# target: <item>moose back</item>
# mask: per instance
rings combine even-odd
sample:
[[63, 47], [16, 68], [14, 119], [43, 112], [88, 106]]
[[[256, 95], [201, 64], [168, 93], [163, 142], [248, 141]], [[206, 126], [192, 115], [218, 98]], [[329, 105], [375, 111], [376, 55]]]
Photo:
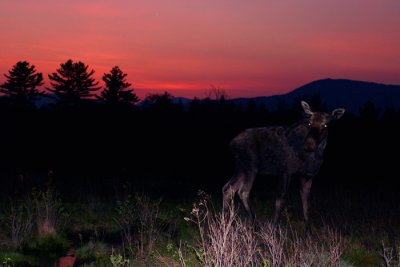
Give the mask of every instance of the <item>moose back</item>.
[[311, 230], [309, 219], [309, 196], [312, 183], [312, 179], [318, 172], [322, 164], [324, 152], [326, 146], [328, 130], [328, 125], [331, 120], [339, 119], [345, 112], [344, 108], [336, 109], [330, 114], [322, 112], [313, 112], [310, 107], [306, 102], [300, 101], [307, 118], [287, 127], [279, 126], [275, 126], [259, 128], [253, 128], [245, 130], [233, 139], [230, 145], [234, 156], [235, 164], [235, 170], [233, 176], [223, 188], [224, 205], [225, 209], [237, 192], [249, 216], [254, 219], [254, 214], [249, 204], [249, 195], [255, 178], [257, 174], [277, 175], [281, 176], [280, 185], [275, 204], [274, 224], [278, 222], [284, 203], [285, 196], [292, 178], [296, 176], [300, 178], [302, 204], [304, 217], [306, 225], [306, 233], [309, 234]]

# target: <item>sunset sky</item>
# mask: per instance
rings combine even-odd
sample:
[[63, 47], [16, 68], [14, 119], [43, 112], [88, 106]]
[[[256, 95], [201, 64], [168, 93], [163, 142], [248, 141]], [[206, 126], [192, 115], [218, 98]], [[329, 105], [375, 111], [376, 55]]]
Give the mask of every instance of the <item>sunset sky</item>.
[[400, 84], [400, 0], [337, 0], [333, 1], [305, 0], [127, 0], [0, 0], [0, 83], [5, 81], [4, 75], [17, 61], [27, 60], [45, 74], [45, 78], [48, 83], [47, 74], [52, 72], [68, 59], [81, 60], [95, 70], [97, 80], [117, 64], [127, 74], [128, 79], [141, 97], [149, 93], [166, 90], [176, 96], [202, 97], [211, 85], [225, 90], [229, 97], [248, 97], [284, 93], [313, 80], [325, 78], [345, 78], [394, 84]]

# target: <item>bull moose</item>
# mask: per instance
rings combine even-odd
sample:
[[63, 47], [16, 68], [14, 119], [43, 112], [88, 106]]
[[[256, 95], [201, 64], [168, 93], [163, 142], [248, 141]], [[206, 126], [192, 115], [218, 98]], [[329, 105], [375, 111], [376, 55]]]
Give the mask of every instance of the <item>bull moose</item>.
[[245, 209], [250, 217], [254, 219], [254, 214], [249, 204], [249, 195], [255, 178], [257, 174], [276, 175], [281, 177], [280, 184], [275, 203], [275, 211], [273, 223], [277, 223], [284, 205], [285, 196], [292, 178], [297, 177], [300, 179], [300, 191], [307, 236], [311, 231], [311, 227], [309, 219], [309, 199], [312, 180], [319, 170], [322, 164], [324, 151], [326, 146], [328, 130], [328, 123], [332, 120], [340, 119], [346, 110], [342, 108], [336, 109], [330, 114], [322, 112], [313, 112], [310, 107], [306, 102], [300, 101], [306, 117], [290, 126], [274, 126], [258, 128], [253, 128], [245, 130], [235, 137], [230, 144], [233, 154], [235, 162], [235, 170], [233, 176], [223, 187], [223, 199], [225, 209], [237, 193], [242, 202]]

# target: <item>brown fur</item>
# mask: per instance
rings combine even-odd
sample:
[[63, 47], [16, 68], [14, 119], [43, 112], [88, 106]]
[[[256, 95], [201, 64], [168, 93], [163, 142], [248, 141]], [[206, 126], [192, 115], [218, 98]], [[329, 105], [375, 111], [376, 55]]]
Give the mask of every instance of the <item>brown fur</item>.
[[255, 178], [257, 174], [277, 175], [282, 176], [280, 189], [277, 195], [275, 206], [274, 222], [277, 223], [284, 204], [284, 198], [291, 180], [295, 176], [300, 177], [300, 189], [307, 234], [309, 234], [311, 229], [309, 219], [309, 196], [312, 183], [312, 179], [318, 172], [322, 164], [328, 129], [327, 124], [333, 119], [337, 119], [341, 117], [345, 111], [344, 109], [336, 109], [331, 114], [320, 112], [312, 112], [307, 102], [301, 101], [305, 113], [310, 117], [308, 119], [302, 120], [288, 127], [278, 126], [248, 129], [242, 132], [232, 140], [230, 145], [232, 149], [235, 161], [235, 171], [233, 176], [223, 188], [224, 202], [224, 208], [232, 200], [237, 192], [246, 210], [253, 219], [254, 215], [249, 204], [249, 195]]

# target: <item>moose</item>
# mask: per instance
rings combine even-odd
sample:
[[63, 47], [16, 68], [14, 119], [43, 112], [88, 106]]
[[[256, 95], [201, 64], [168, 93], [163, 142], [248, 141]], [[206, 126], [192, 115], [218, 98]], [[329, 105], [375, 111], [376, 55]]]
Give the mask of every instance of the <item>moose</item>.
[[312, 182], [313, 177], [317, 174], [323, 162], [323, 156], [327, 141], [328, 127], [329, 122], [341, 118], [346, 110], [342, 108], [333, 110], [331, 114], [323, 112], [313, 112], [307, 102], [300, 101], [306, 117], [290, 126], [273, 126], [247, 129], [242, 132], [233, 139], [230, 144], [233, 153], [235, 164], [235, 168], [233, 176], [223, 187], [223, 199], [224, 209], [226, 209], [230, 201], [233, 201], [235, 194], [237, 193], [248, 215], [254, 220], [255, 216], [249, 204], [249, 195], [255, 178], [257, 174], [273, 175], [281, 177], [275, 204], [275, 213], [273, 219], [274, 224], [278, 223], [283, 206], [284, 206], [285, 196], [292, 178], [298, 177], [300, 180], [300, 192], [304, 217], [306, 228], [306, 235], [311, 235], [311, 227], [309, 217], [309, 199]]

